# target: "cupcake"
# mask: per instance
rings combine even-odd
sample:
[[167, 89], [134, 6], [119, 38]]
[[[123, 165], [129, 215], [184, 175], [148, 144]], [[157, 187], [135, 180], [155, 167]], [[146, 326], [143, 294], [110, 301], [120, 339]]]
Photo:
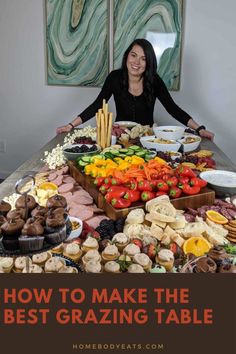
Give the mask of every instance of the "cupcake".
[[25, 208], [27, 205], [27, 207], [29, 211], [33, 210], [36, 206], [37, 204], [33, 196], [29, 195], [22, 195], [16, 200], [15, 207], [18, 208]]
[[0, 262], [0, 267], [3, 271], [5, 273], [10, 273], [13, 267], [14, 263], [14, 262], [13, 258], [9, 257], [1, 257]]
[[226, 252], [224, 248], [219, 246], [216, 246], [210, 250], [208, 254], [209, 257], [214, 260], [218, 267], [219, 266], [220, 266], [224, 260], [229, 258], [229, 256]]
[[62, 243], [60, 244], [55, 247], [51, 249], [51, 253], [62, 254], [64, 250], [64, 244]]
[[31, 264], [27, 270], [27, 267], [25, 267], [22, 271], [22, 273], [43, 273], [43, 268], [40, 266], [36, 264]]
[[44, 229], [41, 224], [36, 221], [32, 218], [31, 218], [27, 220], [27, 221], [24, 225], [23, 229], [22, 230], [22, 236], [19, 237], [19, 246], [21, 251], [24, 252], [29, 252], [41, 250], [43, 246], [44, 238], [43, 233], [44, 235]]
[[81, 247], [81, 248], [84, 253], [88, 252], [90, 250], [98, 250], [99, 247], [98, 242], [96, 239], [90, 236], [83, 242], [83, 243]]
[[219, 273], [236, 273], [236, 265], [230, 264], [222, 264], [219, 269]]
[[3, 200], [1, 200], [0, 203], [0, 213], [1, 215], [6, 216], [7, 214], [11, 209], [11, 205]]
[[0, 214], [0, 228], [7, 220], [4, 216]]
[[150, 273], [157, 273], [161, 274], [162, 273], [166, 273], [166, 268], [163, 266], [156, 264], [150, 269]]
[[35, 207], [31, 212], [31, 216], [35, 217], [40, 216], [46, 217], [46, 215], [48, 211], [48, 209], [42, 206], [39, 205]]
[[11, 210], [7, 213], [6, 217], [8, 220], [13, 219], [20, 219], [18, 218], [25, 220], [27, 217], [26, 213], [26, 209], [24, 208], [16, 208], [18, 209]]
[[101, 252], [105, 249], [107, 245], [111, 244], [111, 241], [108, 239], [104, 239], [102, 240], [101, 240], [98, 242], [99, 246], [99, 252]]
[[65, 245], [63, 254], [64, 256], [69, 258], [73, 260], [74, 262], [78, 262], [82, 255], [82, 252], [79, 245], [76, 243], [72, 243]]
[[101, 255], [102, 257], [102, 261], [105, 262], [115, 260], [119, 258], [120, 254], [116, 245], [108, 245], [104, 250]]
[[88, 273], [101, 273], [102, 267], [100, 262], [92, 261], [90, 261], [86, 263], [85, 268], [85, 272]]
[[7, 221], [1, 226], [1, 230], [3, 237], [2, 241], [3, 245], [6, 250], [17, 250], [19, 247], [19, 243], [18, 239], [21, 233], [23, 227], [25, 223], [24, 220], [20, 219], [12, 219]]
[[194, 268], [195, 273], [215, 273], [217, 268], [217, 266], [214, 260], [209, 257], [202, 257], [197, 260], [196, 261], [195, 270]]
[[78, 273], [78, 269], [74, 267], [70, 266], [63, 266], [59, 271], [58, 273], [69, 273], [74, 274]]
[[110, 273], [120, 273], [120, 267], [119, 263], [118, 263], [114, 261], [109, 261], [105, 263], [104, 267], [104, 271]]
[[46, 226], [45, 228], [46, 232], [45, 237], [48, 243], [53, 244], [59, 243], [64, 241], [65, 240], [67, 235], [66, 232], [66, 228], [64, 215], [60, 214], [55, 214], [54, 210], [50, 209], [47, 215], [46, 222]]
[[32, 256], [32, 262], [37, 265], [43, 267], [48, 259], [52, 257], [51, 253], [47, 251], [48, 252], [44, 252], [36, 254]]
[[140, 248], [136, 245], [132, 243], [130, 244], [129, 244], [124, 248], [123, 253], [123, 254], [127, 255], [131, 257], [131, 259], [133, 258], [135, 254], [141, 253]]
[[128, 267], [127, 272], [130, 273], [145, 273], [145, 272], [142, 266], [138, 264], [132, 264]]
[[20, 273], [24, 270], [23, 269], [27, 267], [27, 261], [30, 267], [31, 263], [32, 265], [32, 261], [29, 257], [23, 256], [19, 257], [18, 257], [15, 259], [13, 271], [16, 273]]
[[46, 205], [47, 208], [52, 208], [54, 209], [59, 208], [61, 207], [65, 209], [67, 206], [67, 202], [65, 197], [61, 195], [60, 195], [57, 194], [53, 196], [48, 199]]
[[98, 251], [96, 250], [89, 250], [82, 258], [83, 265], [85, 266], [85, 264], [92, 260], [93, 261], [99, 262], [101, 261], [101, 257]]
[[148, 272], [150, 271], [152, 264], [152, 263], [151, 259], [148, 257], [149, 256], [143, 253], [137, 253], [139, 254], [135, 254], [133, 258], [133, 262], [142, 266], [145, 271]]
[[169, 271], [173, 268], [174, 262], [174, 255], [172, 251], [167, 249], [161, 249], [156, 256], [156, 262], [165, 267], [166, 270]]
[[48, 273], [56, 273], [60, 271], [62, 267], [64, 267], [66, 264], [65, 260], [59, 257], [52, 257], [46, 261], [45, 266], [45, 272]]
[[118, 233], [113, 236], [112, 241], [117, 247], [120, 252], [122, 252], [124, 248], [128, 245], [129, 241], [129, 237], [127, 236], [123, 233]]

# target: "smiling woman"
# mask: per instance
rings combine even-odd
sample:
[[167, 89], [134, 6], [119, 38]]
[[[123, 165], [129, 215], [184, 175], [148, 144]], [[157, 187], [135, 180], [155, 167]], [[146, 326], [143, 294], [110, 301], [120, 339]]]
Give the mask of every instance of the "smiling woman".
[[100, 93], [94, 102], [74, 119], [72, 122], [64, 126], [57, 128], [57, 133], [68, 132], [72, 130], [76, 126], [94, 117], [96, 112], [102, 107], [103, 99], [108, 101], [113, 94], [117, 113], [116, 120], [127, 120], [136, 122], [143, 125], [153, 125], [153, 115], [156, 99], [158, 99], [165, 108], [169, 114], [181, 123], [194, 129], [199, 128], [199, 134], [209, 138], [213, 138], [213, 134], [200, 127], [193, 119], [174, 102], [163, 81], [157, 73], [157, 62], [154, 50], [150, 42], [145, 39], [135, 39], [126, 50], [123, 57], [121, 69], [112, 71], [107, 77]]

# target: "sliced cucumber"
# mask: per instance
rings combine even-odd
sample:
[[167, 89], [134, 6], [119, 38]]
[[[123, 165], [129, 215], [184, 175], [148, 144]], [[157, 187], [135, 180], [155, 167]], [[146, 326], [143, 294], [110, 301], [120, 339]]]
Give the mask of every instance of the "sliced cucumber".
[[128, 149], [122, 148], [120, 150], [119, 148], [119, 153], [124, 153], [125, 155], [128, 151]]
[[82, 167], [85, 167], [88, 163], [89, 162], [84, 162], [82, 159], [78, 161], [78, 165]]
[[104, 156], [100, 154], [99, 155], [95, 155], [91, 157], [90, 156], [90, 161], [93, 162], [94, 162], [95, 159], [102, 159], [100, 160], [104, 159]]
[[87, 156], [83, 156], [81, 160], [84, 162], [90, 163], [91, 161], [91, 157]]
[[116, 156], [120, 155], [119, 154], [119, 150], [117, 149], [112, 149], [111, 148], [110, 153]]
[[129, 145], [129, 149], [133, 150], [137, 151], [135, 150], [140, 150], [141, 148], [139, 146], [135, 145], [131, 145], [130, 147]]
[[119, 157], [122, 158], [124, 158], [128, 155], [121, 153], [119, 153]]
[[134, 153], [134, 150], [129, 150], [128, 148], [128, 152], [126, 154], [127, 156], [131, 156], [134, 155], [135, 151]]
[[135, 155], [140, 157], [144, 157], [146, 155], [145, 151], [138, 151], [134, 153], [136, 154]]

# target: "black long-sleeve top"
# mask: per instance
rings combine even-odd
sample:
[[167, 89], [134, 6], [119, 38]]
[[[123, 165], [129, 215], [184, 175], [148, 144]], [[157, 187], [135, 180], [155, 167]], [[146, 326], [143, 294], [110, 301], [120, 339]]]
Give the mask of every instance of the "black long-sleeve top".
[[154, 88], [154, 97], [151, 102], [148, 102], [143, 92], [140, 96], [133, 96], [131, 93], [122, 91], [121, 70], [114, 70], [108, 75], [100, 92], [96, 100], [79, 115], [84, 122], [95, 116], [95, 114], [102, 105], [103, 98], [108, 101], [113, 94], [115, 102], [117, 115], [116, 120], [119, 121], [134, 121], [143, 125], [153, 125], [153, 114], [156, 97], [160, 101], [169, 114], [186, 126], [191, 117], [174, 102], [165, 85], [161, 78], [157, 74], [156, 76], [153, 88]]

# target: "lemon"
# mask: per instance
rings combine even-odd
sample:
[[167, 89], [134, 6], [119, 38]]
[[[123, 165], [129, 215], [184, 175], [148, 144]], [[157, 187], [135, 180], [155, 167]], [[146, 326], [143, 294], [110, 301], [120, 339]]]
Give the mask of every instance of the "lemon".
[[207, 217], [212, 221], [218, 224], [224, 224], [228, 223], [228, 219], [218, 212], [217, 212], [213, 210], [208, 210], [206, 213]]
[[183, 246], [183, 250], [185, 254], [191, 253], [198, 257], [203, 255], [209, 252], [209, 251], [212, 247], [211, 245], [205, 238], [201, 237], [192, 237], [185, 241], [185, 242]]

